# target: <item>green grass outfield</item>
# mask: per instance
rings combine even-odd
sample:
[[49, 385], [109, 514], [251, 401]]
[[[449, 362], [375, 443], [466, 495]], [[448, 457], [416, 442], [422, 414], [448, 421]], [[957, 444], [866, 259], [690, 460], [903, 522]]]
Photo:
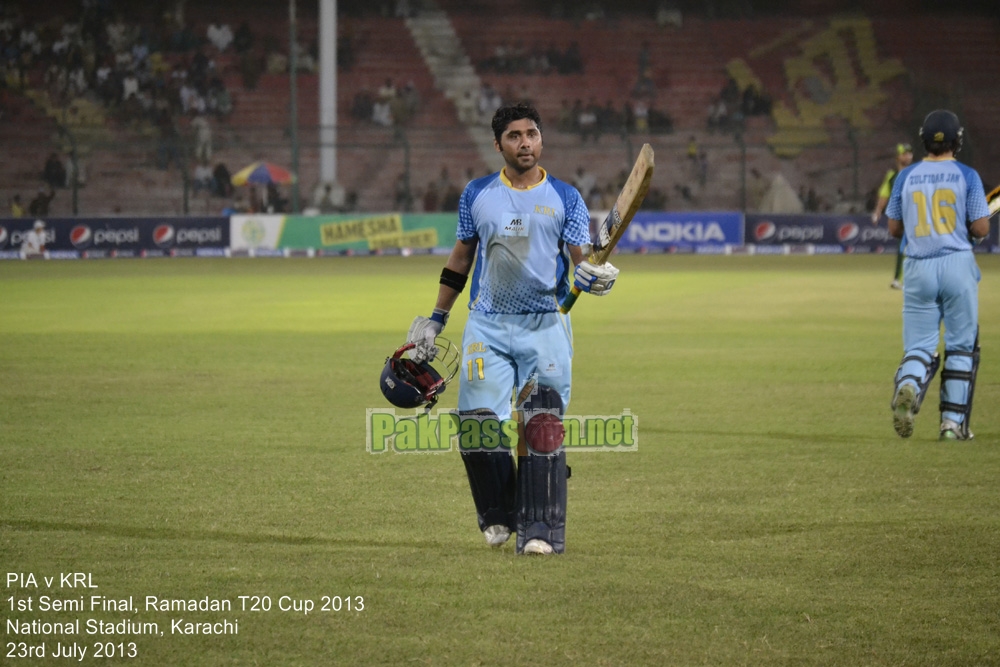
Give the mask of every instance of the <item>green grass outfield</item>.
[[[376, 385], [385, 358], [402, 340], [414, 315], [428, 313], [436, 291], [441, 257], [0, 262], [0, 575], [4, 665], [68, 662], [17, 658], [18, 654], [76, 644], [88, 649], [85, 663], [152, 665], [1000, 665], [1000, 302], [1000, 257], [981, 257], [982, 364], [970, 443], [937, 442], [937, 378], [910, 440], [894, 435], [889, 408], [893, 375], [901, 356], [901, 293], [888, 289], [894, 258], [888, 255], [819, 257], [620, 256], [621, 281], [607, 299], [582, 297], [573, 313], [576, 344], [573, 414], [614, 415], [627, 408], [639, 417], [639, 452], [574, 454], [565, 556], [515, 557], [512, 543], [491, 551], [480, 536], [459, 455], [367, 454], [364, 409], [387, 407]], [[230, 600], [230, 611], [146, 611], [145, 598]], [[16, 634], [7, 620], [29, 623], [82, 621], [80, 635]], [[87, 622], [156, 623], [157, 635], [87, 634]], [[189, 635], [172, 632], [176, 619], [197, 623], [238, 622], [238, 635]], [[135, 601], [136, 613], [89, 609], [93, 595]], [[132, 659], [93, 659], [95, 643], [138, 654]], [[59, 574], [77, 572], [98, 589], [60, 586]], [[260, 596], [270, 611], [241, 610], [239, 596]], [[37, 588], [8, 582], [7, 573], [33, 573]], [[447, 332], [458, 338], [466, 315], [459, 307]], [[456, 405], [452, 387], [441, 405]]]

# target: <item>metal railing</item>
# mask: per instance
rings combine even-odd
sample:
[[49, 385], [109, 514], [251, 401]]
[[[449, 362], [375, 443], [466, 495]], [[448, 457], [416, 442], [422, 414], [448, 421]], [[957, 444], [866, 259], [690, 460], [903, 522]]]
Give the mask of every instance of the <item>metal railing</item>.
[[[758, 210], [763, 194], [780, 175], [802, 199], [816, 200], [820, 210], [845, 209], [864, 210], [887, 169], [893, 165], [895, 143], [915, 139], [893, 130], [859, 132], [846, 129], [827, 129], [823, 143], [803, 147], [796, 156], [777, 157], [766, 129], [711, 133], [704, 129], [680, 128], [669, 134], [640, 134], [606, 133], [595, 140], [547, 128], [541, 164], [554, 176], [573, 183], [579, 168], [589, 173], [604, 187], [617, 181], [643, 143], [650, 142], [657, 154], [657, 168], [653, 183], [654, 195], [664, 208], [695, 210]], [[220, 212], [234, 200], [216, 196], [192, 183], [193, 139], [184, 135], [175, 143], [145, 134], [128, 140], [80, 140], [78, 129], [61, 125], [52, 140], [52, 150], [62, 150], [82, 179], [68, 184], [66, 196], [55, 199], [53, 215], [201, 215]], [[487, 164], [462, 127], [382, 128], [350, 125], [337, 128], [338, 180], [353, 196], [355, 210], [367, 211], [440, 209], [444, 192], [428, 195], [432, 186], [441, 191], [445, 178], [460, 190], [468, 180], [501, 168], [501, 157]], [[257, 158], [289, 166], [294, 150], [299, 164], [300, 210], [310, 208], [319, 178], [320, 127], [299, 127], [294, 147], [286, 127], [229, 127], [221, 125], [214, 131], [212, 164], [224, 163], [231, 174]], [[6, 141], [5, 181], [0, 190], [8, 198], [16, 192], [32, 192], [40, 185], [40, 159], [49, 148], [11, 138]], [[961, 157], [975, 167], [976, 137], [968, 137]]]

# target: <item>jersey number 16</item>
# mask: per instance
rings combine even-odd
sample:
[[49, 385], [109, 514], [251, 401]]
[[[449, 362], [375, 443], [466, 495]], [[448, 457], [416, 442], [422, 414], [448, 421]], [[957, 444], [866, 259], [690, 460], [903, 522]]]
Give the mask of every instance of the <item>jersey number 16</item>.
[[928, 214], [929, 212], [935, 232], [939, 235], [945, 235], [952, 234], [956, 228], [956, 213], [955, 208], [956, 196], [955, 192], [949, 189], [942, 188], [934, 191], [931, 197], [930, 206], [928, 206], [926, 194], [921, 191], [913, 191], [912, 196], [917, 212], [918, 219], [915, 229], [915, 237], [921, 237], [930, 236], [931, 228], [928, 222]]

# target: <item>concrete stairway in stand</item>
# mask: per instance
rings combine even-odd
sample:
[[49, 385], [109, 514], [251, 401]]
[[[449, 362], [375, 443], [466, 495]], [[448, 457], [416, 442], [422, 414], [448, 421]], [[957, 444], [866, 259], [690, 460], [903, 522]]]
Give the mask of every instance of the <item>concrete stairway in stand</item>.
[[487, 166], [494, 164], [497, 158], [493, 145], [493, 136], [489, 127], [478, 123], [477, 105], [481, 82], [447, 14], [432, 2], [425, 0], [420, 15], [406, 19], [406, 24], [429, 69], [434, 77], [436, 87], [457, 106], [458, 116]]

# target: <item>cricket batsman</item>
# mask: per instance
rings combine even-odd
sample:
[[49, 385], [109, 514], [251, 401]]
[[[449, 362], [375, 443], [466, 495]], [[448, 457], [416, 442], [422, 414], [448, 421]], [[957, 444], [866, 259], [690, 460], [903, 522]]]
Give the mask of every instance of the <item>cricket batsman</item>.
[[522, 104], [498, 108], [492, 120], [496, 149], [506, 163], [499, 172], [470, 182], [461, 195], [456, 243], [441, 274], [437, 301], [430, 317], [416, 317], [406, 339], [417, 346], [410, 356], [418, 363], [435, 355], [435, 340], [447, 323], [449, 312], [468, 283], [470, 317], [463, 333], [458, 409], [463, 418], [509, 420], [512, 416], [512, 399], [531, 382], [536, 385], [522, 406], [526, 452], [518, 456], [516, 470], [511, 452], [483, 449], [461, 452], [480, 526], [487, 543], [498, 548], [516, 531], [516, 551], [520, 554], [564, 553], [568, 470], [562, 445], [564, 434], [561, 418], [570, 402], [573, 350], [570, 317], [558, 310], [573, 284], [580, 290], [597, 296], [609, 293], [619, 273], [610, 263], [596, 265], [586, 260], [590, 239], [588, 209], [578, 190], [548, 174], [539, 164], [542, 148], [542, 124], [537, 110]]
[[963, 143], [963, 129], [955, 113], [939, 109], [927, 115], [918, 134], [929, 156], [899, 172], [886, 211], [890, 232], [898, 238], [905, 236], [908, 245], [904, 266], [906, 278], [903, 293], [903, 358], [896, 373], [892, 405], [894, 429], [903, 438], [912, 436], [914, 420], [940, 362], [937, 350], [942, 322], [944, 326], [944, 355], [940, 389], [940, 440], [970, 440], [970, 420], [980, 355], [978, 336], [978, 285], [981, 275], [972, 248], [989, 235], [989, 212], [980, 174], [955, 159]]

